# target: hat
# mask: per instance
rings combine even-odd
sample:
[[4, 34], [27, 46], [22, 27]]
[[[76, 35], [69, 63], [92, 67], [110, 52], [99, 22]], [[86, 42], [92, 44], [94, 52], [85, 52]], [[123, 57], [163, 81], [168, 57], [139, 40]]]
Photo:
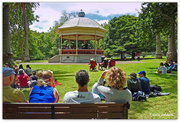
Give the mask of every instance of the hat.
[[36, 70], [34, 70], [31, 72], [36, 74]]
[[144, 74], [145, 76], [146, 72], [145, 71], [141, 71], [137, 74]]
[[24, 72], [24, 70], [23, 69], [19, 69], [19, 74], [23, 74]]
[[132, 73], [128, 76], [134, 77], [132, 78], [137, 78], [137, 77], [136, 73]]
[[13, 74], [16, 74], [12, 68], [7, 67], [3, 67], [3, 77], [5, 77], [9, 76]]
[[91, 61], [94, 61], [94, 58], [91, 58]]

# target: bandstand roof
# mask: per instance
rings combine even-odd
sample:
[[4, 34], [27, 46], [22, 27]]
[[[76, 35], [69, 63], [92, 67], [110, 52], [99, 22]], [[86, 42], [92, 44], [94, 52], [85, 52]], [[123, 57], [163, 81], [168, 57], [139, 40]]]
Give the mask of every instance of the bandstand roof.
[[95, 21], [90, 19], [86, 17], [85, 16], [84, 18], [85, 14], [81, 9], [81, 12], [79, 12], [79, 17], [71, 19], [65, 22], [62, 26], [58, 28], [57, 32], [61, 35], [58, 36], [63, 36], [64, 39], [75, 40], [76, 40], [76, 34], [78, 34], [78, 40], [93, 40], [95, 39], [95, 35], [96, 35], [96, 39], [99, 39], [104, 37], [104, 35], [107, 31], [107, 30], [103, 28], [100, 24]]

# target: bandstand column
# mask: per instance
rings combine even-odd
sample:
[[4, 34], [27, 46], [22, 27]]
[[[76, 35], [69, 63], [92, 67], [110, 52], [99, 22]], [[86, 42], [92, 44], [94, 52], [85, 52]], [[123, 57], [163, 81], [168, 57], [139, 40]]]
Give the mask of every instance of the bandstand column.
[[69, 50], [70, 48], [70, 38], [69, 40]]
[[60, 54], [62, 54], [62, 42], [63, 36], [61, 36], [61, 47]]
[[95, 36], [95, 56], [96, 54], [96, 34]]
[[105, 48], [104, 37], [103, 38], [103, 51]]
[[76, 56], [78, 53], [78, 34], [76, 34]]
[[59, 55], [61, 50], [60, 44], [61, 36], [59, 36]]

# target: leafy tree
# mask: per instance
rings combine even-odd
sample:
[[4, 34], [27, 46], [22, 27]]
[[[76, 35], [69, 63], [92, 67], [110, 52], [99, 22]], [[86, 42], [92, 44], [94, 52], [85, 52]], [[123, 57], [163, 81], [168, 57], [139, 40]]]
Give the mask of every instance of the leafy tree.
[[148, 26], [152, 31], [153, 29], [153, 34], [156, 35], [160, 32], [161, 32], [166, 35], [168, 35], [168, 48], [167, 57], [167, 61], [172, 60], [177, 60], [176, 45], [176, 37], [177, 15], [177, 3], [143, 3], [142, 8], [142, 12], [141, 17], [145, 19], [144, 20], [147, 18], [149, 18], [147, 22], [149, 23]]
[[[136, 28], [138, 17], [137, 17], [130, 15], [122, 15], [124, 16], [116, 17], [115, 17], [109, 21], [108, 25], [105, 26], [108, 28], [108, 31], [105, 36], [105, 44], [106, 42], [105, 52], [109, 52], [109, 48], [113, 53], [113, 54], [117, 56], [121, 55], [121, 58], [123, 58], [123, 53], [125, 52], [132, 55], [135, 52], [141, 52], [141, 50], [143, 49], [139, 48], [139, 44], [137, 42], [137, 38], [136, 41], [134, 37], [136, 30]], [[109, 53], [104, 53], [107, 54], [111, 54]]]
[[[27, 39], [28, 35], [27, 34], [27, 32], [25, 33], [25, 30], [28, 31], [28, 26], [32, 24], [33, 21], [39, 21], [36, 19], [40, 18], [38, 16], [34, 16], [33, 14], [34, 12], [32, 8], [35, 8], [39, 6], [39, 3], [26, 3], [25, 7], [24, 4], [25, 3], [13, 3], [10, 7], [10, 29], [11, 41], [12, 49], [15, 54], [15, 56], [20, 57], [22, 58], [20, 59], [24, 60], [24, 49], [25, 49], [27, 54], [28, 54], [27, 50], [30, 48], [26, 47], [25, 48], [24, 46], [24, 42], [26, 36], [26, 38], [27, 41]], [[25, 11], [24, 11], [27, 15], [27, 20], [25, 23], [23, 13], [23, 7]], [[19, 51], [20, 53], [19, 47], [21, 47], [21, 57], [20, 55]], [[26, 41], [26, 45], [27, 46], [28, 44], [28, 42]], [[26, 24], [26, 29], [25, 29], [24, 28]], [[14, 46], [15, 45], [17, 46]]]

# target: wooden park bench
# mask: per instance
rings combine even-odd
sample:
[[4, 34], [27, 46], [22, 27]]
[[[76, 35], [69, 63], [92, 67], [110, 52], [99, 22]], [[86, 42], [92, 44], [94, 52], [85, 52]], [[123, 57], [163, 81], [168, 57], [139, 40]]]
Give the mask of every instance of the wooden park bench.
[[109, 102], [105, 103], [94, 103], [74, 104], [53, 103], [3, 103], [3, 119], [128, 119], [128, 112], [129, 104], [127, 103], [124, 104], [120, 103]]

